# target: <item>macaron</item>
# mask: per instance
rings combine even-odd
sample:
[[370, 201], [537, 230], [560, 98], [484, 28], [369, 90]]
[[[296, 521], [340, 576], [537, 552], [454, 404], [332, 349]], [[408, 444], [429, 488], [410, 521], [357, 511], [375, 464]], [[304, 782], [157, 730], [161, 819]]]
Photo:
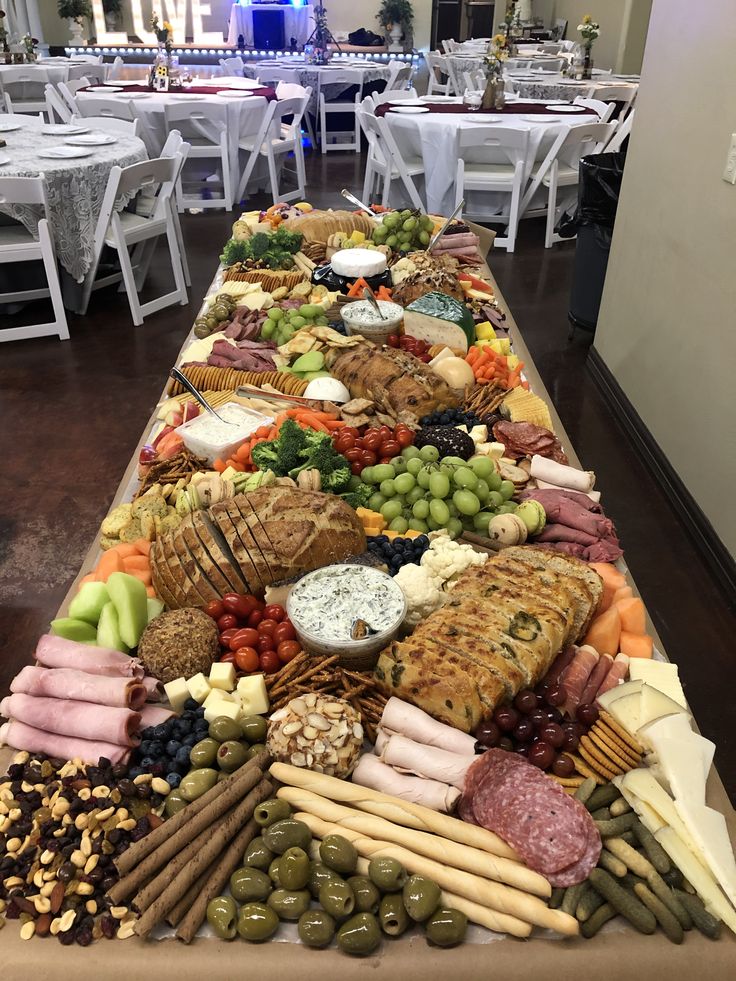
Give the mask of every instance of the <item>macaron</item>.
[[543, 529], [546, 523], [546, 513], [541, 503], [532, 499], [527, 499], [520, 504], [514, 513], [516, 517], [520, 518], [526, 526], [529, 535], [535, 535], [540, 533]]

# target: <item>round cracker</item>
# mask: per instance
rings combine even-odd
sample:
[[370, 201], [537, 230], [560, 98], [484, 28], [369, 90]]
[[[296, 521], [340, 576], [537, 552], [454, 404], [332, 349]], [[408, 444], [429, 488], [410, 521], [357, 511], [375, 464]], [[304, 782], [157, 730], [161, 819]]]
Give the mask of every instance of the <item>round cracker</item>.
[[578, 788], [583, 783], [585, 778], [581, 776], [567, 777], [561, 777], [551, 773], [547, 774], [559, 784], [564, 787]]
[[589, 747], [583, 746], [581, 741], [579, 748], [580, 754], [589, 765], [598, 772], [605, 777], [607, 781], [611, 780], [621, 772], [610, 765], [608, 763], [598, 759], [596, 755], [591, 751]]
[[616, 721], [608, 712], [602, 711], [599, 716], [599, 720], [612, 730], [619, 740], [632, 749], [636, 753], [640, 755], [643, 753], [643, 748], [633, 735]]
[[628, 764], [612, 751], [607, 748], [605, 744], [601, 747], [588, 733], [581, 738], [581, 744], [590, 755], [604, 767], [613, 770], [617, 773], [622, 773], [631, 768]]
[[611, 731], [607, 729], [602, 725], [597, 722], [587, 734], [596, 741], [603, 752], [608, 752], [615, 755], [620, 759], [622, 763], [631, 764], [631, 768], [638, 766], [642, 758], [635, 754], [632, 750], [625, 747], [612, 735]]
[[581, 757], [571, 752], [565, 753], [573, 759], [577, 771], [585, 777], [594, 779], [597, 784], [601, 785], [610, 781], [602, 776], [595, 770]]

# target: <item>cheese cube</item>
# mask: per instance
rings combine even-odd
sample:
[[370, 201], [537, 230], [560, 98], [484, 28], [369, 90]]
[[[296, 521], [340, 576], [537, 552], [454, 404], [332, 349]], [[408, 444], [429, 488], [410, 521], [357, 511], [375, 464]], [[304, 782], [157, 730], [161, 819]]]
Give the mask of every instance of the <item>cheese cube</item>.
[[210, 693], [211, 687], [208, 681], [201, 671], [185, 682], [190, 696], [200, 704], [203, 703]]
[[169, 682], [164, 685], [164, 689], [172, 709], [176, 714], [180, 713], [183, 709], [184, 704], [190, 696], [186, 681], [184, 677], [180, 677]]
[[237, 694], [241, 702], [242, 716], [267, 714], [270, 705], [265, 683], [265, 677], [262, 673], [241, 678], [237, 686]]
[[220, 689], [215, 689], [211, 690], [203, 704], [204, 710], [204, 717], [209, 722], [218, 717], [225, 716], [234, 720], [236, 719], [240, 711], [240, 703], [233, 695]]
[[235, 678], [236, 676], [234, 664], [226, 662], [216, 662], [212, 664], [209, 676], [209, 683], [212, 689], [219, 689], [231, 692], [235, 686]]

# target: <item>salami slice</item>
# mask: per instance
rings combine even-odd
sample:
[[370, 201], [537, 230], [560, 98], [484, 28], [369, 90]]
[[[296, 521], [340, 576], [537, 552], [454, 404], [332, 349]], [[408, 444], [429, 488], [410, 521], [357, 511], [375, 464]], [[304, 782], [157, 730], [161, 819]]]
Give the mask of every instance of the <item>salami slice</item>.
[[549, 874], [547, 878], [553, 887], [565, 888], [585, 881], [592, 870], [597, 864], [602, 848], [600, 837], [597, 832], [590, 835], [587, 847], [578, 861], [554, 873]]
[[477, 825], [478, 823], [475, 819], [472, 804], [472, 797], [464, 795], [458, 800], [456, 812], [458, 817], [467, 823]]

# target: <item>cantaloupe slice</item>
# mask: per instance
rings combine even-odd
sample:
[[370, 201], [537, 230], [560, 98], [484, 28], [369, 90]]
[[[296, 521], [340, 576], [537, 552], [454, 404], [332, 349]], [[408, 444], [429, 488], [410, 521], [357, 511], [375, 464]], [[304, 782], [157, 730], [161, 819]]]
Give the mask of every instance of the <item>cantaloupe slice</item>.
[[613, 596], [613, 599], [611, 605], [615, 605], [625, 599], [633, 597], [633, 589], [629, 586], [625, 586], [616, 590]]
[[101, 582], [107, 582], [110, 575], [116, 572], [124, 572], [122, 556], [118, 553], [117, 549], [113, 548], [103, 553], [99, 561], [95, 571], [97, 580]]
[[599, 654], [609, 654], [615, 657], [619, 650], [619, 641], [621, 630], [621, 622], [618, 608], [613, 607], [596, 617], [584, 639], [583, 644], [592, 646]]
[[626, 581], [624, 575], [610, 563], [590, 563], [590, 567], [598, 573], [603, 581], [604, 587], [603, 595], [598, 610], [599, 613], [605, 612], [612, 604], [614, 595], [617, 590], [626, 586]]
[[651, 636], [641, 633], [633, 633], [626, 631], [621, 631], [619, 642], [620, 651], [632, 658], [638, 658], [651, 659], [653, 654], [653, 640]]
[[637, 634], [645, 634], [646, 630], [646, 613], [643, 601], [639, 598], [635, 597], [630, 597], [616, 602], [615, 605], [618, 610], [621, 621], [621, 625], [622, 631]]

